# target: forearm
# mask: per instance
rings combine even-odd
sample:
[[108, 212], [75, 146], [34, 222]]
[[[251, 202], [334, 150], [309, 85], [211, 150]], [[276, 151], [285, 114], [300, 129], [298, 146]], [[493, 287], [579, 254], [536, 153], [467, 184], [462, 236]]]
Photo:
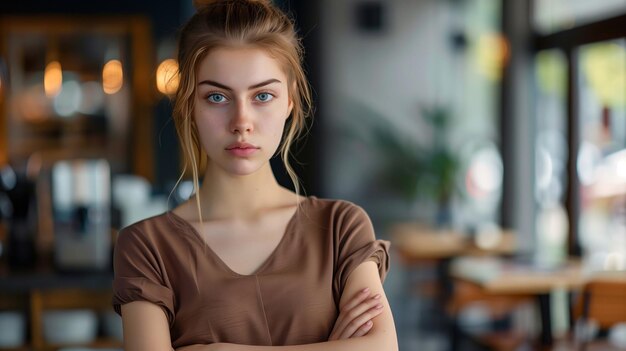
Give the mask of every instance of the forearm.
[[380, 335], [366, 335], [361, 337], [323, 342], [310, 344], [283, 346], [260, 346], [229, 344], [222, 344], [212, 350], [227, 351], [316, 351], [351, 351], [355, 350], [366, 351], [398, 351], [398, 346], [395, 336], [378, 334]]
[[222, 350], [227, 351], [232, 351], [236, 350], [245, 351], [351, 351], [355, 350], [368, 351], [398, 351], [397, 343], [385, 342], [379, 341], [375, 342], [365, 337], [359, 337], [361, 338], [336, 340], [312, 344], [285, 346], [259, 346], [237, 345], [232, 345]]
[[355, 350], [366, 351], [398, 351], [398, 346], [395, 336], [373, 335], [366, 335], [361, 337], [356, 338], [336, 340], [324, 342], [308, 344], [284, 346], [261, 346], [221, 343], [205, 345], [197, 344], [175, 349], [177, 351], [351, 351]]

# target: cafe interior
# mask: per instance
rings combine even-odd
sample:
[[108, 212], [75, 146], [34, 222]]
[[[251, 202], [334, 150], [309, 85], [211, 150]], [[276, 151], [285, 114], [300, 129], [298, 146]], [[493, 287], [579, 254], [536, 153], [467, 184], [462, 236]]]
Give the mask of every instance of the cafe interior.
[[[305, 66], [314, 94], [315, 112], [306, 137], [295, 145], [293, 163], [307, 195], [348, 200], [366, 209], [379, 239], [390, 241], [391, 269], [383, 284], [393, 312], [400, 350], [626, 350], [626, 0], [273, 0], [294, 18], [305, 49]], [[181, 152], [172, 120], [172, 94], [177, 90], [176, 32], [195, 11], [190, 0], [151, 1], [147, 0], [121, 1], [24, 0], [0, 2], [0, 350], [122, 350], [122, 319], [111, 309], [112, 256], [120, 228], [169, 210], [188, 199], [194, 192], [191, 174], [183, 172]], [[271, 162], [277, 179], [286, 187], [293, 187], [278, 157]]]

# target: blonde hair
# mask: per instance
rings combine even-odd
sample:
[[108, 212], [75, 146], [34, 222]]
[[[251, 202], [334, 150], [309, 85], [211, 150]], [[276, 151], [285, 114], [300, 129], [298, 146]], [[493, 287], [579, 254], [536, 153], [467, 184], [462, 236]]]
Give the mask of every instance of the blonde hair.
[[190, 168], [192, 174], [199, 216], [202, 222], [200, 199], [198, 194], [200, 169], [204, 169], [209, 161], [202, 147], [196, 125], [192, 113], [194, 109], [197, 66], [210, 51], [222, 47], [255, 47], [265, 50], [281, 64], [287, 76], [288, 90], [293, 106], [290, 117], [286, 123], [284, 135], [278, 150], [288, 174], [295, 187], [296, 194], [300, 194], [300, 185], [297, 175], [289, 163], [290, 150], [291, 144], [301, 136], [306, 127], [305, 119], [312, 113], [312, 103], [311, 90], [302, 66], [303, 48], [295, 31], [293, 21], [284, 13], [269, 1], [251, 0], [193, 0], [198, 11], [184, 26], [180, 32], [178, 44], [179, 86], [174, 97], [173, 118], [184, 156], [184, 164], [182, 173], [178, 180], [176, 187]]

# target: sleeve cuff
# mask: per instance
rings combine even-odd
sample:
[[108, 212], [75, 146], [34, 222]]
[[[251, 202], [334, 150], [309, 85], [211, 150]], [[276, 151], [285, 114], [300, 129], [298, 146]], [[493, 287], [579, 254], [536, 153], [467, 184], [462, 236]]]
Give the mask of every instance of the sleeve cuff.
[[114, 295], [112, 299], [112, 304], [115, 311], [121, 316], [121, 305], [135, 301], [147, 301], [155, 304], [161, 307], [164, 311], [168, 320], [170, 327], [173, 325], [174, 316], [173, 295], [172, 291], [166, 287], [155, 283], [145, 278], [139, 277], [129, 278], [116, 278], [113, 283]]
[[377, 263], [380, 278], [383, 283], [389, 270], [389, 253], [390, 242], [383, 240], [375, 240], [353, 253], [344, 263], [342, 269], [340, 269], [341, 275], [338, 280], [339, 285], [336, 290], [338, 294], [343, 290], [352, 271], [358, 267], [362, 263], [368, 261], [373, 261]]

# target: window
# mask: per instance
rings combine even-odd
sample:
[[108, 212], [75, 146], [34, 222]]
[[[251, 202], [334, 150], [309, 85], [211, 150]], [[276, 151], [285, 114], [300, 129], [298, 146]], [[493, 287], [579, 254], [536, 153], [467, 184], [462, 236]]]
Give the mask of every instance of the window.
[[[539, 236], [558, 236], [554, 228], [568, 231], [569, 254], [585, 254], [594, 269], [626, 269], [626, 25], [626, 1], [589, 1], [535, 0], [534, 23], [536, 33], [534, 55], [536, 76], [535, 93], [536, 98], [535, 141], [537, 176], [535, 189], [538, 208], [536, 222]], [[549, 26], [542, 20], [552, 18]], [[554, 210], [563, 206], [565, 211]], [[570, 19], [566, 26], [565, 17]]]

